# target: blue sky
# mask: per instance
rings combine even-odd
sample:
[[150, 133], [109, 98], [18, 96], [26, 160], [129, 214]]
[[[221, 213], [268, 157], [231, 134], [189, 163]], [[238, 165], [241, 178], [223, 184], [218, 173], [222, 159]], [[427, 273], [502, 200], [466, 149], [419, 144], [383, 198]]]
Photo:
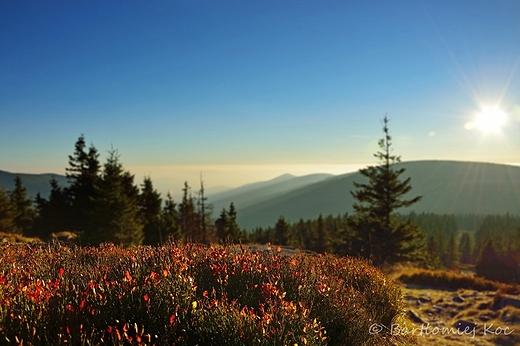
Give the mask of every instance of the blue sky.
[[[479, 161], [520, 164], [520, 1], [113, 1], [0, 1], [0, 169], [14, 172], [63, 173], [76, 140], [82, 133], [104, 156], [111, 146], [118, 149], [124, 166], [135, 174], [138, 183], [148, 174], [160, 190], [180, 190], [184, 179], [197, 186], [201, 171], [207, 186], [223, 185], [234, 186], [287, 173], [300, 175], [315, 172], [343, 173], [373, 163], [377, 140], [381, 137], [381, 119], [388, 114], [395, 152], [405, 161], [421, 159]], [[508, 118], [495, 132], [468, 125], [484, 107], [499, 107]]]

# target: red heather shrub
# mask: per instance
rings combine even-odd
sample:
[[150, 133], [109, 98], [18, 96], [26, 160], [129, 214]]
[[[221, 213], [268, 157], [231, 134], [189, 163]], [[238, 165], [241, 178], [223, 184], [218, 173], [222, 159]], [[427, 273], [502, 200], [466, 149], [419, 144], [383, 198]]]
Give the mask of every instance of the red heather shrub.
[[143, 247], [123, 248], [109, 244], [85, 248], [55, 244], [36, 247], [4, 245], [0, 248], [0, 343], [32, 345], [52, 345], [66, 343], [77, 345], [363, 345], [392, 345], [407, 341], [402, 337], [396, 339], [387, 333], [370, 335], [369, 328], [374, 323], [389, 325], [401, 316], [400, 293], [398, 287], [365, 261], [352, 258], [318, 255], [299, 254], [290, 256], [275, 252], [254, 252], [242, 247], [204, 247], [190, 244], [170, 243], [160, 247]]

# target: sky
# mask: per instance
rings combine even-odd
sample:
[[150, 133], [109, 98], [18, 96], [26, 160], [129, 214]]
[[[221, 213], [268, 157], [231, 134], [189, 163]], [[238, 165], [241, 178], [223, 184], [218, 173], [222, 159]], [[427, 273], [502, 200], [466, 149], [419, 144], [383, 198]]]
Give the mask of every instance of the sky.
[[160, 191], [180, 192], [184, 181], [197, 187], [202, 173], [205, 186], [236, 186], [285, 174], [346, 173], [376, 163], [377, 142], [382, 136], [382, 119], [388, 115], [394, 150], [404, 161], [423, 160], [480, 161], [520, 165], [520, 1], [102, 1], [0, 1], [0, 169], [12, 172], [64, 174], [78, 136], [82, 135], [99, 150], [102, 163], [111, 148], [117, 149], [123, 166], [134, 174], [138, 184], [148, 175]]

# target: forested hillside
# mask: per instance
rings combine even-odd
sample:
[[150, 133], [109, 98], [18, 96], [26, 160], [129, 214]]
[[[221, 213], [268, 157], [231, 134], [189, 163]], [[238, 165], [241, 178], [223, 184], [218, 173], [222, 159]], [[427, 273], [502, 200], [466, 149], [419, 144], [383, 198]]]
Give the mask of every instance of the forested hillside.
[[[379, 262], [400, 261], [406, 258], [434, 267], [451, 267], [458, 264], [476, 264], [478, 273], [493, 278], [496, 273], [510, 273], [496, 278], [505, 281], [518, 281], [516, 266], [520, 261], [520, 216], [513, 212], [520, 193], [515, 175], [520, 168], [508, 166], [477, 163], [441, 162], [434, 161], [390, 164], [383, 164], [339, 177], [313, 176], [299, 178], [286, 176], [281, 179], [244, 188], [241, 192], [250, 193], [259, 188], [271, 194], [279, 187], [292, 190], [280, 197], [259, 203], [269, 209], [256, 211], [256, 219], [273, 217], [273, 208], [277, 207], [276, 216], [263, 227], [244, 228], [239, 222], [241, 217], [248, 217], [248, 206], [241, 211], [233, 202], [212, 214], [203, 180], [197, 192], [185, 183], [181, 200], [177, 202], [168, 194], [164, 200], [154, 187], [151, 178], [147, 176], [139, 186], [134, 181], [134, 176], [124, 169], [117, 151], [111, 150], [105, 163], [100, 163], [97, 149], [92, 145], [87, 148], [83, 135], [76, 143], [66, 171], [68, 184], [62, 187], [56, 179], [50, 179], [50, 195], [38, 195], [36, 199], [29, 197], [22, 178], [16, 175], [12, 190], [0, 189], [0, 232], [49, 239], [51, 235], [66, 231], [77, 235], [82, 245], [96, 245], [106, 242], [127, 246], [141, 244], [155, 245], [164, 243], [170, 238], [199, 243], [271, 243], [277, 246], [290, 246], [297, 249], [366, 257]], [[380, 210], [380, 192], [393, 191], [388, 206]], [[336, 213], [322, 212], [340, 196], [345, 202], [334, 206]], [[396, 238], [386, 245], [385, 228]], [[456, 214], [457, 210], [476, 210], [481, 213]], [[384, 161], [390, 162], [391, 155], [378, 153]], [[427, 209], [430, 205], [428, 212], [417, 212], [413, 209]], [[231, 192], [227, 196], [241, 197]], [[405, 205], [411, 210], [400, 210]], [[301, 212], [311, 215], [303, 218]]]
[[[415, 194], [423, 196], [421, 202], [412, 206], [410, 210], [420, 213], [453, 214], [460, 215], [481, 215], [510, 213], [520, 215], [520, 167], [485, 163], [448, 161], [416, 161], [399, 163], [398, 167], [406, 168], [404, 176], [411, 177]], [[318, 174], [299, 177], [285, 175], [269, 181], [250, 184], [208, 196], [207, 204], [213, 208], [213, 217], [217, 217], [219, 212], [233, 202], [237, 211], [237, 222], [240, 227], [251, 230], [258, 226], [267, 227], [275, 223], [279, 216], [283, 215], [287, 220], [294, 222], [300, 219], [315, 219], [320, 215], [352, 213], [352, 197], [349, 192], [353, 189], [353, 181], [364, 181], [358, 172], [337, 176]], [[42, 197], [48, 197], [51, 191], [50, 181], [53, 177], [62, 189], [69, 184], [65, 176], [54, 174], [18, 174], [0, 171], [0, 186], [11, 191], [14, 187], [14, 178], [20, 175], [28, 196], [34, 199], [39, 191]]]
[[[502, 214], [508, 212], [512, 214], [520, 214], [520, 167], [485, 163], [448, 161], [417, 161], [397, 163], [395, 169], [406, 168], [403, 177], [410, 177], [413, 188], [413, 194], [423, 196], [421, 201], [411, 206], [410, 210], [419, 213], [456, 214]], [[335, 215], [353, 212], [353, 199], [349, 192], [353, 190], [355, 181], [363, 182], [364, 178], [358, 173], [350, 173], [335, 177], [291, 191], [285, 194], [244, 207], [237, 203], [238, 216], [237, 221], [241, 227], [251, 229], [259, 226], [266, 227], [274, 223], [281, 214], [289, 221], [294, 222], [300, 219], [316, 219], [320, 215]]]

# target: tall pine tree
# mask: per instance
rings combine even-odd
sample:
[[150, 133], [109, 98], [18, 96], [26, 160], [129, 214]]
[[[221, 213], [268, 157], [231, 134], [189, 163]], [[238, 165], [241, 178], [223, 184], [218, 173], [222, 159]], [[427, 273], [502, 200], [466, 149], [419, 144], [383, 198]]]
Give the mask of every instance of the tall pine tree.
[[161, 229], [161, 210], [162, 200], [159, 193], [154, 189], [152, 181], [150, 177], [145, 177], [142, 185], [141, 186], [141, 191], [138, 197], [139, 217], [143, 225], [144, 243], [148, 245], [156, 245], [162, 243], [162, 237], [160, 233]]
[[75, 143], [75, 149], [73, 155], [69, 155], [69, 166], [66, 170], [66, 175], [71, 185], [64, 190], [71, 206], [70, 215], [70, 224], [67, 226], [68, 230], [81, 233], [87, 238], [92, 238], [89, 233], [96, 232], [96, 227], [93, 212], [93, 201], [96, 197], [97, 190], [96, 186], [99, 181], [101, 168], [99, 160], [99, 154], [96, 148], [92, 145], [87, 149], [84, 135], [81, 135]]
[[447, 244], [447, 249], [445, 254], [443, 258], [444, 265], [449, 268], [453, 267], [457, 264], [459, 259], [459, 255], [454, 233], [451, 233]]
[[285, 219], [283, 216], [280, 216], [277, 221], [275, 225], [273, 237], [272, 242], [276, 245], [287, 245], [291, 231], [290, 230], [291, 226], [290, 225]]
[[315, 234], [314, 245], [312, 250], [320, 253], [324, 253], [329, 251], [329, 231], [325, 223], [321, 214], [320, 214], [316, 222]]
[[26, 189], [23, 185], [20, 177], [16, 175], [15, 182], [15, 186], [14, 190], [10, 192], [10, 200], [12, 205], [14, 209], [14, 229], [15, 233], [26, 234], [30, 233], [36, 214], [36, 212], [33, 206], [33, 200], [27, 197], [27, 193]]
[[384, 136], [379, 142], [380, 151], [373, 155], [380, 161], [378, 165], [361, 169], [360, 173], [368, 179], [367, 183], [354, 183], [357, 190], [351, 193], [356, 201], [353, 206], [356, 213], [356, 227], [362, 240], [366, 245], [365, 256], [372, 259], [377, 264], [416, 259], [422, 253], [424, 245], [422, 234], [417, 226], [408, 221], [402, 222], [397, 220], [395, 212], [401, 208], [408, 207], [420, 200], [421, 196], [408, 199], [403, 198], [411, 189], [410, 178], [402, 180], [401, 175], [405, 172], [404, 168], [397, 169], [394, 164], [400, 162], [400, 157], [391, 154], [391, 148], [392, 144], [388, 126], [389, 119], [385, 117], [383, 121], [383, 130]]
[[460, 262], [464, 264], [468, 264], [472, 263], [472, 249], [471, 240], [470, 236], [468, 232], [464, 232], [461, 238], [461, 240], [459, 245], [460, 261]]
[[205, 244], [209, 243], [208, 242], [208, 228], [211, 211], [210, 207], [207, 203], [207, 198], [205, 195], [205, 191], [204, 184], [202, 179], [202, 175], [201, 173], [200, 185], [199, 196], [197, 206], [198, 204], [198, 213], [200, 221], [200, 227], [199, 225], [200, 235], [200, 241]]
[[16, 228], [14, 218], [15, 220], [15, 209], [13, 204], [12, 204], [7, 191], [2, 187], [0, 187], [0, 232], [9, 233], [18, 233]]
[[441, 256], [439, 250], [438, 239], [433, 235], [429, 235], [427, 241], [426, 250], [427, 252], [425, 258], [425, 266], [430, 269], [440, 269], [444, 267], [444, 266], [441, 260]]
[[236, 221], [237, 215], [235, 207], [233, 203], [230, 203], [228, 212], [224, 207], [222, 210], [219, 219], [217, 219], [215, 223], [216, 227], [216, 234], [220, 241], [224, 243], [236, 243], [240, 242], [241, 238], [241, 234], [240, 230]]
[[189, 242], [195, 242], [200, 241], [199, 237], [199, 232], [200, 224], [198, 220], [198, 215], [195, 209], [195, 203], [190, 191], [191, 189], [186, 181], [183, 190], [183, 195], [181, 203], [179, 206], [179, 218], [181, 230], [183, 234], [185, 239]]
[[128, 172], [123, 170], [122, 164], [119, 161], [119, 157], [116, 151], [111, 150], [104, 166], [102, 177], [96, 187], [93, 212], [94, 219], [96, 223], [95, 231], [86, 237], [87, 242], [91, 244], [98, 244], [102, 242], [111, 242], [126, 246], [137, 245], [142, 243], [144, 237], [142, 228], [143, 228], [139, 215], [138, 202], [138, 188], [133, 184], [134, 176]]
[[173, 238], [175, 240], [181, 240], [183, 237], [181, 229], [179, 223], [179, 215], [176, 204], [173, 199], [170, 193], [168, 193], [161, 215], [161, 224], [159, 236], [159, 240], [161, 244], [168, 240], [169, 238]]

